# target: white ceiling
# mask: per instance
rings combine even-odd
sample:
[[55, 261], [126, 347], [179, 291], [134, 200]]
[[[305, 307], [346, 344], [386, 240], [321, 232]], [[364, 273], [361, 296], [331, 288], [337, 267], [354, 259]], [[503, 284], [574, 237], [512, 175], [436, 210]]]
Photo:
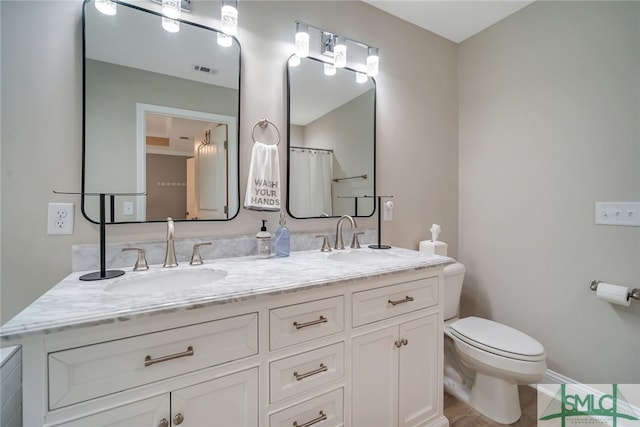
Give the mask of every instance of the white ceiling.
[[534, 0], [362, 0], [367, 3], [388, 13], [458, 43], [479, 32], [530, 4]]

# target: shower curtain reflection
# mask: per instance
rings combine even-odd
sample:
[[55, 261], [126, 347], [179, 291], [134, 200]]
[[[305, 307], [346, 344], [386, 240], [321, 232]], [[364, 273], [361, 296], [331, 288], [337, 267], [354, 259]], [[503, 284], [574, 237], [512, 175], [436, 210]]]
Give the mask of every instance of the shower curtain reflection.
[[332, 216], [332, 195], [331, 191], [333, 174], [333, 151], [325, 150], [292, 147], [289, 152], [290, 170], [290, 178], [289, 189], [291, 193], [290, 198], [289, 212], [295, 212], [295, 216], [299, 218], [309, 217]]

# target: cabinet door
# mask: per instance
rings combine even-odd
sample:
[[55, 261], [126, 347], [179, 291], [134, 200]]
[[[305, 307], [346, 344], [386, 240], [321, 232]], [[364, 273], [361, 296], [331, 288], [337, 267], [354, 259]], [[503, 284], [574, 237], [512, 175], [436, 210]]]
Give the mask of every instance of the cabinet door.
[[353, 375], [352, 398], [352, 426], [357, 427], [396, 427], [398, 420], [398, 354], [400, 350], [395, 344], [398, 336], [398, 327], [394, 326], [354, 338], [352, 344], [352, 371]]
[[438, 414], [438, 393], [442, 385], [438, 383], [438, 329], [439, 316], [435, 314], [401, 324], [399, 337], [403, 344], [399, 352], [399, 427], [418, 426]]
[[180, 425], [180, 427], [254, 427], [258, 425], [258, 368], [251, 369], [174, 391], [171, 396], [171, 408], [172, 426]]
[[110, 426], [127, 427], [156, 427], [161, 426], [162, 421], [166, 419], [167, 425], [169, 418], [169, 394], [159, 396], [143, 400], [111, 409], [67, 423], [60, 424], [57, 426], [72, 427], [106, 427]]

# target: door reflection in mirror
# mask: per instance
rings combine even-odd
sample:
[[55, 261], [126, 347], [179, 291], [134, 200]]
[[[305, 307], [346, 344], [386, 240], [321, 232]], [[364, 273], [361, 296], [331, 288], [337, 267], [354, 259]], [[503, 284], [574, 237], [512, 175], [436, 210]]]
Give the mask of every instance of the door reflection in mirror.
[[212, 219], [227, 219], [229, 214], [228, 165], [229, 161], [228, 148], [230, 136], [235, 135], [236, 120], [232, 117], [146, 104], [137, 104], [138, 139], [137, 144], [137, 170], [146, 172], [138, 174], [138, 189], [147, 189], [146, 197], [137, 197], [136, 206], [137, 216], [140, 221], [163, 221], [168, 215], [177, 220]]

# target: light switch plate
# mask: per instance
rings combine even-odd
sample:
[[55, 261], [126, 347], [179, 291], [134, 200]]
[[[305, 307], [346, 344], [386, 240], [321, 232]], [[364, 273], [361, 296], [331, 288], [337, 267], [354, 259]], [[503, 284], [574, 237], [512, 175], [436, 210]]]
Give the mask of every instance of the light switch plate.
[[640, 202], [595, 202], [595, 223], [603, 225], [638, 226], [640, 226]]

